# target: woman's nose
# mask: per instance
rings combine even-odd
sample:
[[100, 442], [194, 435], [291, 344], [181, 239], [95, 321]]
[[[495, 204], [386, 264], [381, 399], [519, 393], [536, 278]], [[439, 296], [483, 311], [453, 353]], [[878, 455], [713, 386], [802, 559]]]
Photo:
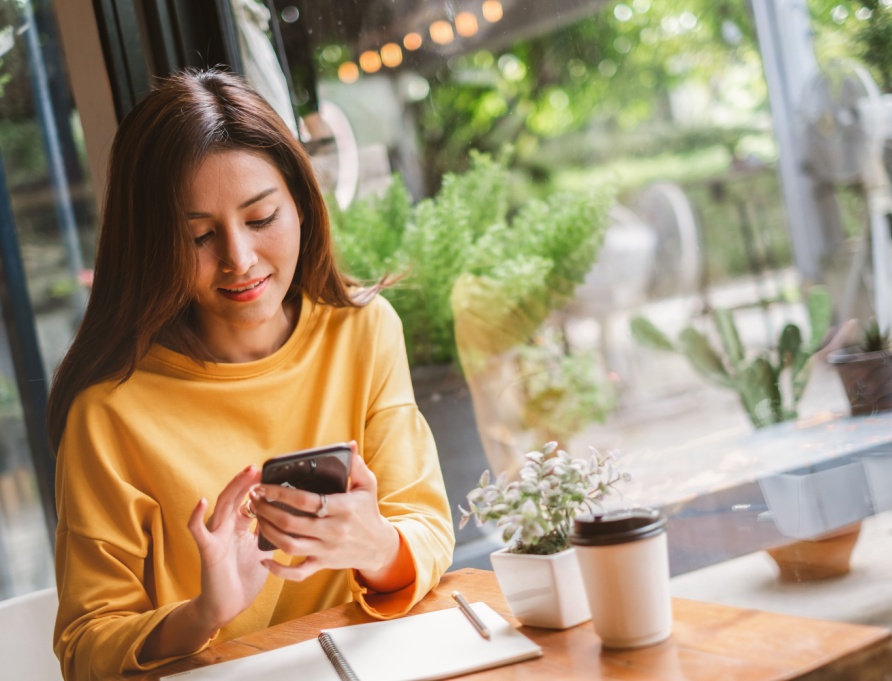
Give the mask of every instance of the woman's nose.
[[217, 243], [221, 243], [221, 251], [218, 255], [224, 271], [239, 275], [247, 273], [257, 262], [257, 256], [254, 248], [253, 235], [247, 230], [235, 229], [237, 230], [227, 230], [226, 236]]

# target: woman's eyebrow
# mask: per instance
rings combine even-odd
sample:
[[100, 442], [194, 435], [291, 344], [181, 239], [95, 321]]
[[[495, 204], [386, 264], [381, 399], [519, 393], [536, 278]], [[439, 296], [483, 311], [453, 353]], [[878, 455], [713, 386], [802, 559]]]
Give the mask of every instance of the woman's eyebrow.
[[[243, 202], [238, 207], [239, 209], [243, 209], [278, 191], [278, 187], [273, 187], [264, 190]], [[189, 212], [186, 218], [190, 220], [194, 219], [207, 218], [212, 217], [211, 214], [198, 212]]]

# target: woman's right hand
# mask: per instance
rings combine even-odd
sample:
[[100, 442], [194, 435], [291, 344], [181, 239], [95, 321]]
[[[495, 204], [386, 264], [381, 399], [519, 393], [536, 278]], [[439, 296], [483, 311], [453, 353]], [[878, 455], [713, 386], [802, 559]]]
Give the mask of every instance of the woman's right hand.
[[214, 631], [226, 624], [251, 605], [265, 583], [270, 571], [261, 562], [272, 554], [258, 549], [256, 529], [252, 529], [252, 518], [245, 513], [244, 501], [249, 489], [260, 481], [260, 471], [254, 464], [242, 471], [229, 482], [218, 497], [213, 512], [205, 523], [204, 519], [208, 501], [201, 499], [189, 519], [188, 527], [197, 545], [201, 560], [201, 594], [197, 597], [195, 605], [201, 618], [206, 620]]
[[229, 482], [218, 497], [213, 513], [204, 521], [208, 501], [201, 499], [190, 516], [188, 528], [198, 547], [201, 563], [201, 594], [172, 611], [148, 635], [138, 656], [142, 662], [190, 654], [201, 648], [222, 627], [250, 606], [262, 588], [270, 572], [261, 562], [273, 553], [260, 551], [257, 545], [256, 529], [251, 529], [252, 519], [245, 513], [243, 503], [249, 489], [260, 480], [259, 468], [252, 465], [242, 471]]

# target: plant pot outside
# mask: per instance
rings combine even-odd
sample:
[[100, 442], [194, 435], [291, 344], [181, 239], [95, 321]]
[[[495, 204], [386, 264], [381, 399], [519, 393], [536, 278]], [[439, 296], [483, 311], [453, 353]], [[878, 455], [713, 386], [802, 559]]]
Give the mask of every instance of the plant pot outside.
[[778, 566], [780, 580], [788, 582], [806, 582], [841, 576], [850, 573], [850, 558], [860, 534], [861, 522], [859, 521], [836, 531], [822, 538], [811, 540], [802, 540], [765, 550]]
[[500, 588], [514, 616], [524, 625], [553, 629], [566, 629], [591, 619], [586, 593], [575, 549], [571, 548], [555, 554], [544, 555], [514, 554], [502, 549], [491, 554], [490, 558]]
[[778, 531], [784, 536], [792, 539], [809, 540], [819, 538], [873, 514], [874, 510], [863, 464], [859, 459], [842, 463], [825, 462], [763, 477], [757, 481]]
[[865, 353], [860, 351], [855, 347], [847, 347], [830, 353], [827, 358], [828, 363], [834, 366], [841, 379], [849, 401], [852, 415], [867, 415], [892, 409], [892, 353], [881, 351]]
[[874, 512], [874, 506], [863, 463], [859, 459], [840, 464], [829, 462], [768, 476], [759, 480], [759, 484], [778, 531], [783, 535], [796, 541], [765, 550], [778, 566], [781, 581], [796, 582], [818, 580], [847, 574], [850, 569], [850, 557], [860, 532], [861, 520]]
[[875, 515], [892, 509], [892, 452], [886, 447], [875, 451], [868, 452], [859, 457], [864, 467]]

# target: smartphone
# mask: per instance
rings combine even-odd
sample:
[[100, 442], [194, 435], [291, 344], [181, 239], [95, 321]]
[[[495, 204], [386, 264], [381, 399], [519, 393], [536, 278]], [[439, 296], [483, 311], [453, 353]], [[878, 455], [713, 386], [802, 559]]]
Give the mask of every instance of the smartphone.
[[[346, 492], [350, 470], [352, 451], [348, 443], [339, 443], [283, 455], [269, 459], [262, 465], [261, 482], [268, 485], [273, 484], [287, 486], [320, 494], [332, 494]], [[258, 538], [259, 548], [265, 552], [278, 548], [261, 534]], [[314, 515], [289, 506], [281, 502], [272, 502], [276, 505], [296, 515]]]

